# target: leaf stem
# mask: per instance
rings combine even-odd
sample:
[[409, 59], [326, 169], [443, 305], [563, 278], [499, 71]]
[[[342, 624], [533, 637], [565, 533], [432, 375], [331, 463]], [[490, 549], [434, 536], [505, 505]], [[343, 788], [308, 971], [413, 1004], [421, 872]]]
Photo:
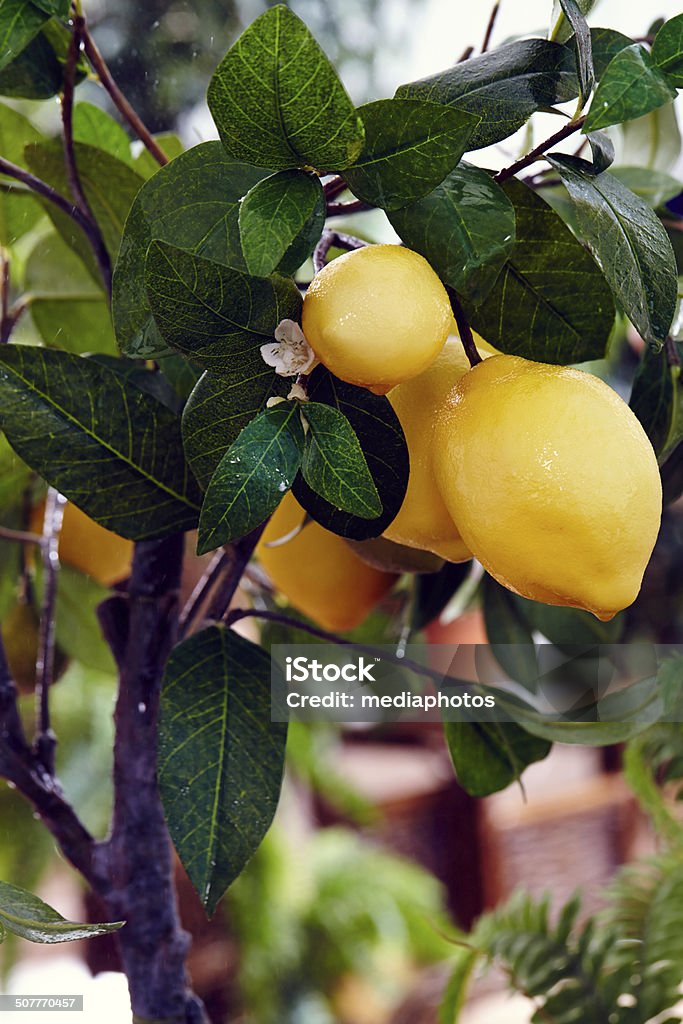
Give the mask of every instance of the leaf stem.
[[0, 540], [5, 540], [24, 544], [27, 543], [35, 544], [39, 546], [43, 545], [44, 541], [43, 536], [25, 531], [14, 530], [6, 527], [0, 526]]
[[231, 547], [230, 560], [226, 576], [217, 589], [207, 612], [207, 618], [216, 621], [222, 619], [228, 611], [249, 562], [267, 524], [267, 520], [248, 535], [235, 542]]
[[522, 170], [541, 159], [548, 150], [577, 132], [583, 127], [587, 117], [583, 116], [575, 120], [572, 120], [556, 133], [545, 140], [523, 157], [494, 175], [494, 180], [499, 183], [506, 181]]
[[83, 40], [85, 52], [88, 59], [99, 78], [100, 83], [109, 95], [116, 107], [140, 140], [158, 163], [162, 166], [168, 163], [168, 158], [140, 117], [117, 85], [105, 61], [86, 24], [84, 24], [83, 33]]
[[197, 583], [179, 615], [179, 637], [184, 637], [192, 625], [202, 605], [224, 570], [232, 560], [232, 552], [228, 550], [219, 550], [214, 556], [206, 570]]
[[471, 367], [475, 366], [483, 360], [478, 352], [471, 328], [465, 312], [455, 291], [450, 286], [447, 290], [458, 329], [459, 335]]
[[486, 53], [489, 47], [501, 5], [501, 0], [497, 0], [493, 6], [487, 26], [481, 51], [482, 54]]
[[54, 679], [54, 665], [56, 634], [56, 604], [59, 569], [58, 547], [66, 500], [56, 489], [49, 487], [45, 507], [43, 533], [43, 542], [41, 546], [44, 579], [39, 634], [38, 653], [36, 663], [36, 734], [34, 742], [35, 753], [45, 770], [50, 776], [54, 775], [54, 756], [57, 738], [51, 728], [49, 700], [49, 691]]
[[13, 325], [10, 324], [9, 311], [10, 283], [10, 264], [9, 255], [7, 251], [4, 247], [0, 247], [0, 344], [5, 344], [9, 339]]
[[368, 243], [354, 236], [339, 232], [325, 229], [322, 236], [315, 249], [312, 257], [313, 263], [314, 273], [319, 273], [325, 265], [328, 252], [334, 246], [348, 250], [355, 250], [365, 247]]

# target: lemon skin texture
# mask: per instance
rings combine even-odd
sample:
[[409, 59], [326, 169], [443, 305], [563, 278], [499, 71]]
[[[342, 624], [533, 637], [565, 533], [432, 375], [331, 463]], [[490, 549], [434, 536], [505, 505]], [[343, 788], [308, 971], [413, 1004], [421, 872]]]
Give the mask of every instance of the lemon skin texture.
[[638, 420], [618, 395], [600, 379], [575, 369], [532, 362], [515, 356], [499, 355], [486, 360], [462, 377], [452, 390], [435, 430], [434, 471], [441, 494], [467, 545], [492, 576], [518, 595], [549, 604], [582, 608], [607, 621], [635, 600], [660, 527], [662, 499], [661, 485], [655, 454]]
[[316, 274], [304, 298], [302, 318], [302, 328], [308, 342], [322, 364], [342, 380], [368, 388], [378, 394], [385, 394], [394, 386], [419, 374], [436, 358], [448, 336], [452, 319], [451, 307], [445, 288], [432, 268], [422, 256], [402, 246], [379, 244], [352, 251], [335, 259]]
[[397, 576], [374, 568], [359, 558], [342, 538], [326, 530], [316, 522], [310, 521], [292, 538], [275, 547], [267, 547], [268, 543], [285, 537], [304, 522], [305, 512], [289, 491], [266, 527], [256, 550], [257, 558], [278, 591], [285, 596], [292, 606], [325, 629], [333, 631], [347, 631], [361, 624], [368, 614], [395, 583]]
[[[106, 529], [89, 517], [76, 506], [69, 502], [65, 506], [58, 550], [60, 561], [91, 577], [107, 588], [129, 576], [134, 544]], [[33, 532], [42, 533], [44, 509], [44, 504], [40, 504], [32, 510], [30, 525]]]
[[405, 497], [398, 514], [382, 536], [399, 544], [432, 552], [449, 561], [458, 562], [470, 559], [473, 555], [462, 539], [442, 498], [434, 476], [433, 459], [434, 430], [437, 418], [452, 388], [471, 368], [459, 337], [450, 337], [439, 355], [423, 373], [391, 390], [387, 396], [402, 426], [408, 447], [410, 464], [410, 473]]

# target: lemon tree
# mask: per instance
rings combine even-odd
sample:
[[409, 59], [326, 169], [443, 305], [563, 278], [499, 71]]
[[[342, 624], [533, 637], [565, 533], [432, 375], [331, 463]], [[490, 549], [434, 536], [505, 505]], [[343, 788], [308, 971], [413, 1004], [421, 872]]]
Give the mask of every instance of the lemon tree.
[[[176, 910], [171, 841], [209, 915], [258, 848], [276, 813], [285, 760], [284, 682], [270, 653], [270, 637], [370, 645], [383, 637], [402, 644], [446, 610], [446, 619], [472, 605], [483, 611], [493, 669], [515, 685], [502, 722], [467, 718], [443, 726], [457, 777], [470, 794], [484, 795], [512, 783], [557, 740], [598, 745], [622, 741], [678, 707], [672, 685], [681, 662], [645, 674], [610, 703], [603, 718], [558, 720], [538, 712], [538, 699], [553, 690], [533, 638], [542, 636], [556, 655], [580, 647], [575, 676], [586, 679], [594, 645], [678, 637], [681, 584], [663, 568], [680, 558], [680, 533], [670, 508], [683, 493], [679, 276], [683, 222], [675, 100], [683, 83], [683, 14], [648, 28], [635, 40], [600, 23], [589, 0], [548, 2], [548, 31], [472, 50], [458, 63], [357, 107], [317, 39], [288, 6], [271, 6], [226, 46], [206, 91], [216, 138], [187, 146], [149, 131], [116, 84], [78, 0], [8, 0], [0, 5], [0, 615], [0, 773], [30, 802], [115, 923], [135, 1019], [199, 1022], [205, 1015], [185, 976], [186, 941]], [[96, 843], [58, 785], [49, 697], [62, 657], [117, 679], [114, 813], [110, 838]], [[48, 138], [41, 110], [25, 102], [58, 98], [63, 137]], [[35, 690], [37, 731], [28, 737], [17, 703], [17, 684]], [[83, 100], [79, 84], [89, 78], [109, 94], [115, 116]], [[537, 114], [555, 113], [551, 135]]]

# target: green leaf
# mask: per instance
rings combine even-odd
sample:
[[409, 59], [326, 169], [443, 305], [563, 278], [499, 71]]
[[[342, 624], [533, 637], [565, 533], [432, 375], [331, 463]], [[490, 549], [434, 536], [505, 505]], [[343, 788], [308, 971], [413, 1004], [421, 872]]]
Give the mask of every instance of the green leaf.
[[633, 44], [617, 53], [602, 76], [595, 94], [583, 128], [584, 133], [640, 117], [674, 99], [677, 93], [653, 62], [648, 52], [639, 44]]
[[667, 448], [674, 419], [677, 384], [680, 368], [670, 367], [666, 350], [654, 352], [649, 348], [644, 353], [636, 374], [630, 399], [630, 406], [640, 421], [652, 444], [655, 452], [659, 455]]
[[346, 416], [335, 407], [315, 402], [307, 402], [301, 410], [308, 427], [302, 459], [301, 470], [304, 480], [315, 492], [337, 508], [365, 519], [375, 519], [382, 514], [382, 505], [360, 444]]
[[294, 273], [311, 254], [321, 235], [326, 215], [325, 193], [318, 177], [298, 170], [284, 170], [264, 179], [251, 188], [243, 200], [239, 212], [239, 226], [242, 248], [247, 268], [252, 275], [266, 277], [276, 269], [285, 274]]
[[182, 423], [183, 442], [186, 456], [199, 483], [205, 489], [222, 458], [241, 432], [255, 416], [263, 410], [269, 397], [274, 396], [284, 397], [290, 390], [291, 382], [279, 376], [263, 361], [258, 348], [244, 351], [234, 363], [230, 371], [217, 375], [207, 371], [202, 376], [191, 393], [183, 412]]
[[31, 299], [30, 309], [33, 321], [46, 345], [63, 349], [73, 353], [98, 352], [116, 355], [117, 349], [108, 306], [104, 291], [93, 279], [73, 251], [55, 231], [40, 238], [31, 252], [26, 265], [24, 285]]
[[562, 10], [574, 33], [573, 42], [576, 53], [576, 66], [582, 104], [586, 101], [595, 84], [595, 74], [593, 62], [591, 33], [581, 6], [576, 0], [560, 0]]
[[293, 492], [298, 501], [315, 520], [332, 532], [356, 540], [362, 540], [379, 536], [395, 517], [403, 501], [407, 485], [409, 468], [407, 447], [400, 423], [389, 402], [384, 396], [373, 395], [370, 391], [340, 381], [320, 366], [312, 373], [308, 390], [310, 399], [335, 408], [346, 417], [359, 441], [383, 508], [382, 514], [374, 519], [366, 519], [340, 510], [313, 491], [300, 474], [295, 481]]
[[0, 423], [15, 451], [32, 468], [96, 521], [117, 533], [134, 540], [150, 539], [193, 528], [197, 522], [200, 495], [182, 453], [179, 419], [154, 398], [97, 362], [63, 352], [10, 344], [0, 349]]
[[683, 14], [679, 14], [666, 22], [656, 35], [652, 48], [652, 58], [657, 67], [666, 74], [667, 78], [671, 85], [677, 88], [683, 88]]
[[450, 722], [444, 722], [444, 733], [458, 782], [470, 795], [482, 797], [501, 790], [520, 778], [525, 768], [530, 764], [545, 758], [551, 750], [551, 743], [532, 735], [516, 723]]
[[0, 926], [19, 937], [36, 943], [51, 944], [88, 938], [117, 930], [124, 925], [123, 921], [98, 924], [83, 924], [67, 920], [51, 907], [30, 892], [5, 882], [0, 882]]
[[644, 200], [653, 209], [659, 208], [681, 193], [681, 183], [675, 178], [663, 172], [641, 167], [628, 167], [620, 166], [611, 168], [611, 174], [619, 180], [624, 186]]
[[615, 157], [615, 151], [614, 146], [610, 138], [605, 133], [599, 132], [588, 133], [586, 137], [589, 143], [593, 160], [593, 171], [597, 174], [607, 169], [613, 164]]
[[665, 506], [677, 500], [683, 493], [683, 441], [680, 441], [662, 463], [660, 468], [662, 480], [663, 494], [663, 502]]
[[82, 101], [76, 104], [73, 111], [73, 133], [74, 141], [84, 143], [104, 151], [136, 169], [131, 153], [130, 140], [124, 128], [112, 117], [101, 108], [91, 103]]
[[646, 341], [655, 344], [663, 343], [671, 326], [677, 302], [677, 272], [674, 254], [664, 227], [648, 205], [630, 191], [608, 172], [593, 176], [589, 165], [579, 158], [555, 155], [550, 161], [557, 168], [575, 206], [580, 234], [600, 265], [615, 296], [636, 329]]
[[531, 628], [539, 632], [557, 647], [571, 651], [581, 646], [612, 645], [620, 641], [624, 628], [624, 617], [620, 613], [608, 622], [600, 621], [591, 613], [574, 608], [547, 605], [514, 595], [513, 599], [524, 618]]
[[235, 159], [280, 170], [295, 167], [313, 167], [321, 171], [341, 170], [354, 163], [364, 143], [362, 122], [331, 64], [303, 22], [284, 5], [276, 5], [256, 19], [238, 39], [218, 66], [210, 82], [207, 94], [208, 104], [227, 152]]
[[[33, 195], [0, 193], [0, 244], [12, 244], [34, 226], [41, 216], [40, 206]], [[27, 118], [4, 104], [0, 104], [0, 152], [4, 158], [23, 167], [27, 166], [24, 157], [24, 150], [26, 146], [41, 139], [41, 135]], [[9, 181], [3, 175], [0, 181]]]
[[4, 514], [21, 503], [21, 496], [25, 488], [29, 484], [31, 475], [29, 467], [18, 458], [4, 435], [0, 433], [0, 514]]
[[618, 31], [607, 28], [591, 28], [591, 46], [595, 76], [599, 81], [616, 54], [632, 45], [634, 41], [629, 37]]
[[240, 271], [190, 253], [163, 242], [153, 241], [149, 248], [145, 268], [148, 301], [161, 335], [169, 346], [189, 357], [204, 368], [230, 376], [241, 359], [263, 344], [273, 341], [274, 331], [283, 318], [299, 320], [302, 299], [292, 279], [276, 276], [266, 278], [252, 277]]
[[[110, 647], [103, 637], [97, 616], [97, 607], [110, 596], [110, 590], [89, 577], [62, 563], [60, 569], [59, 584], [56, 601], [55, 628], [57, 647], [70, 659], [75, 659], [88, 669], [116, 676], [116, 667]], [[41, 608], [37, 602], [43, 597], [43, 575], [42, 566], [39, 562], [36, 567], [36, 612]]]
[[[112, 263], [117, 258], [124, 224], [132, 203], [144, 181], [127, 164], [101, 149], [77, 141], [74, 149], [81, 185], [100, 230]], [[64, 161], [63, 147], [60, 141], [27, 146], [24, 156], [30, 169], [64, 196], [71, 196]], [[99, 274], [95, 266], [91, 248], [84, 234], [71, 218], [45, 199], [40, 201], [67, 244], [76, 251], [98, 282]]]
[[200, 517], [197, 553], [202, 554], [249, 534], [266, 520], [276, 509], [286, 491], [290, 489], [301, 465], [304, 437], [299, 403], [283, 401], [257, 415], [242, 431], [223, 457], [208, 485]]
[[455, 65], [442, 73], [399, 87], [396, 94], [397, 98], [417, 98], [454, 106], [480, 116], [481, 121], [468, 143], [470, 149], [482, 148], [505, 139], [523, 126], [534, 112], [575, 98], [579, 92], [573, 54], [567, 47], [541, 39], [529, 39], [510, 43], [493, 51]]
[[[181, 138], [173, 132], [163, 132], [154, 134], [153, 138], [169, 161], [173, 161], [185, 152], [185, 147]], [[147, 148], [142, 147], [133, 159], [133, 165], [138, 173], [147, 180], [163, 168]], [[205, 145], [212, 146], [212, 142], [195, 147], [198, 149]]]
[[21, 98], [37, 100], [48, 99], [58, 93], [63, 83], [63, 68], [45, 32], [41, 30], [11, 63], [5, 66], [0, 72], [0, 95]]
[[[552, 17], [551, 19], [552, 29], [549, 36], [553, 41], [561, 43], [569, 41], [572, 33], [572, 26], [570, 20], [567, 18], [560, 0], [554, 0]], [[599, 0], [576, 0], [576, 6], [581, 14], [585, 16], [589, 13]]]
[[[160, 711], [158, 768], [160, 790], [169, 829], [178, 854], [204, 906], [211, 915], [227, 887], [237, 878], [267, 833], [277, 807], [283, 772], [287, 729], [286, 724], [271, 721], [271, 659], [264, 650], [227, 629], [214, 625], [178, 645], [171, 653], [164, 676]], [[274, 677], [276, 702], [282, 700], [284, 683], [279, 673]]]
[[119, 257], [114, 271], [112, 309], [116, 335], [121, 351], [146, 359], [169, 351], [159, 335], [148, 304], [144, 276], [145, 257], [152, 239], [169, 243], [239, 269], [246, 270], [239, 237], [238, 216], [240, 200], [267, 172], [229, 160], [220, 142], [208, 142], [193, 148], [157, 171], [138, 193], [125, 224]]
[[438, 571], [415, 576], [411, 614], [411, 630], [418, 631], [424, 629], [427, 625], [439, 617], [455, 594], [468, 577], [471, 570], [471, 562], [453, 563], [447, 562]]
[[33, 4], [40, 9], [51, 16], [56, 16], [65, 20], [68, 17], [70, 8], [70, 0], [32, 0]]
[[486, 298], [514, 246], [516, 228], [514, 207], [502, 188], [485, 171], [462, 162], [432, 193], [410, 206], [390, 214], [390, 222], [405, 244], [425, 257], [444, 282], [477, 303]]
[[455, 966], [451, 968], [451, 973], [442, 998], [438, 1013], [438, 1024], [456, 1024], [467, 997], [468, 983], [475, 968], [481, 957], [480, 951], [474, 948], [461, 948], [455, 950]]
[[510, 677], [532, 691], [537, 689], [539, 674], [539, 667], [531, 629], [513, 595], [510, 591], [503, 587], [487, 574], [483, 582], [483, 607], [487, 637], [495, 659]]
[[0, 70], [12, 62], [40, 31], [49, 16], [35, 4], [24, 0], [2, 0], [0, 7]]
[[473, 328], [492, 345], [504, 352], [543, 362], [565, 364], [599, 358], [604, 355], [614, 320], [614, 305], [607, 283], [595, 262], [552, 208], [533, 190], [518, 180], [509, 180], [502, 186], [515, 208], [517, 223], [515, 246], [492, 291], [480, 306], [464, 299]]
[[426, 195], [436, 187], [458, 163], [480, 118], [466, 111], [419, 99], [387, 99], [369, 103], [359, 108], [365, 129], [365, 144], [358, 161], [342, 175], [356, 196], [365, 201], [386, 210], [396, 210]]

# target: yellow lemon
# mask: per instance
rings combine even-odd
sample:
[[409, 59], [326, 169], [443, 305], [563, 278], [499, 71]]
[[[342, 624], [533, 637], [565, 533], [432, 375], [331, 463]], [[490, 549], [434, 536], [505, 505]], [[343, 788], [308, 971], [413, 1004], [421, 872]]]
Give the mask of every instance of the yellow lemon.
[[384, 394], [397, 384], [421, 373], [437, 356], [447, 338], [452, 320], [451, 306], [444, 286], [427, 261], [415, 252], [400, 246], [383, 244], [368, 246], [345, 254], [335, 259], [316, 274], [304, 298], [302, 328], [308, 342], [318, 358], [333, 374], [350, 383], [367, 387], [377, 394]]
[[648, 438], [631, 410], [605, 382], [576, 369], [531, 362], [515, 356], [500, 355], [487, 359], [462, 377], [453, 389], [435, 430], [434, 471], [442, 497], [464, 540], [486, 569], [502, 584], [525, 597], [550, 604], [584, 608], [606, 621], [635, 600], [659, 530], [662, 494], [656, 459]]
[[[106, 529], [89, 517], [76, 506], [69, 502], [65, 507], [59, 543], [59, 556], [62, 562], [93, 578], [104, 586], [110, 586], [129, 575], [133, 549], [133, 543]], [[42, 533], [44, 509], [44, 503], [32, 509], [30, 524], [32, 532]]]
[[391, 390], [388, 398], [401, 423], [409, 450], [410, 472], [407, 490], [403, 503], [397, 515], [384, 533], [384, 537], [399, 544], [430, 551], [452, 562], [465, 561], [473, 556], [463, 541], [441, 496], [435, 480], [432, 455], [436, 419], [451, 389], [471, 367], [459, 337], [450, 337], [434, 362], [421, 374]]
[[285, 497], [268, 524], [256, 549], [257, 557], [277, 590], [283, 594], [292, 606], [324, 628], [333, 631], [346, 631], [361, 624], [373, 608], [393, 585], [397, 577], [370, 566], [355, 554], [342, 538], [326, 530], [316, 522], [310, 521], [291, 538], [278, 545], [269, 547], [269, 543], [285, 538], [304, 523], [305, 513], [290, 491]]

